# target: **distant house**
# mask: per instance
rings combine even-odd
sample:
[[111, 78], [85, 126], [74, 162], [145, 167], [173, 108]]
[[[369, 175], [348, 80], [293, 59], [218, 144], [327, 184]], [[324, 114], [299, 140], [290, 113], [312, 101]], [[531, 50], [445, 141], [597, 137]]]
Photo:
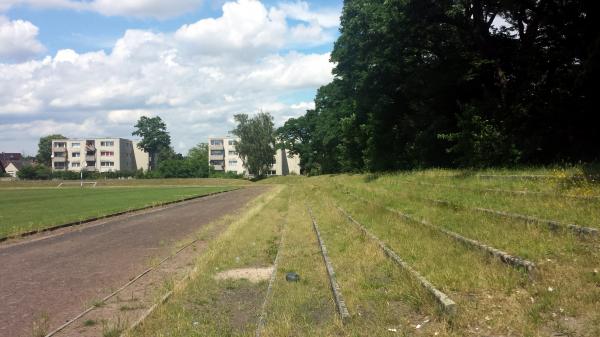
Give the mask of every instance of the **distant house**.
[[0, 153], [0, 172], [5, 173], [13, 177], [17, 178], [17, 172], [25, 165], [31, 164], [31, 162], [23, 159], [22, 155], [19, 153]]

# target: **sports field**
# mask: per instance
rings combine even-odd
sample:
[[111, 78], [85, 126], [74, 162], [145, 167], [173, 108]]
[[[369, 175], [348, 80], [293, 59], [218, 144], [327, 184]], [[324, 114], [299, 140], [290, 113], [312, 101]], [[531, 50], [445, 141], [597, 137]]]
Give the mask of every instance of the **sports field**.
[[[598, 230], [600, 223], [600, 188], [592, 179], [576, 171], [538, 170], [469, 172], [430, 170], [388, 175], [340, 175], [309, 178], [289, 177], [268, 179], [263, 183], [279, 185], [277, 189], [262, 197], [200, 256], [191, 280], [175, 288], [175, 294], [130, 334], [137, 336], [471, 336], [600, 336], [600, 250]], [[337, 285], [335, 294], [314, 228], [319, 229]], [[300, 274], [300, 282], [286, 282], [285, 274], [292, 271]], [[340, 308], [335, 296], [341, 297], [348, 316]], [[273, 281], [263, 271], [276, 269]], [[264, 276], [250, 282], [254, 274]]]
[[[129, 186], [118, 186], [125, 181], [114, 181], [110, 183], [99, 184], [96, 188], [88, 187], [81, 188], [77, 186], [60, 187], [42, 187], [51, 183], [33, 183], [27, 182], [12, 184], [5, 183], [0, 188], [0, 238], [68, 223], [158, 204], [216, 192], [229, 190], [237, 187], [222, 184], [218, 186], [178, 186], [182, 182], [162, 180], [152, 181], [139, 181], [144, 182], [145, 186], [136, 186], [129, 182]], [[161, 186], [165, 182], [170, 182], [169, 186]], [[55, 186], [59, 183], [51, 182]]]

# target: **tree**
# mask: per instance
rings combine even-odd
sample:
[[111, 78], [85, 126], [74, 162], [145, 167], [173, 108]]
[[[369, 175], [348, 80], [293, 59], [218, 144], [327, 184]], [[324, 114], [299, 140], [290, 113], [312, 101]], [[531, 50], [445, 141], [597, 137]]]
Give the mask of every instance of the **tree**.
[[360, 170], [381, 171], [434, 166], [458, 166], [473, 167], [522, 164], [541, 164], [600, 160], [598, 123], [591, 122], [597, 114], [599, 95], [595, 94], [600, 62], [600, 31], [596, 26], [600, 16], [596, 2], [589, 0], [540, 1], [477, 0], [349, 0], [344, 2], [339, 36], [331, 54], [334, 80], [319, 89], [315, 99], [315, 109], [307, 111], [305, 115], [288, 121], [279, 131], [278, 137], [292, 150], [302, 154], [302, 167], [305, 173], [327, 173]]
[[237, 123], [237, 127], [230, 132], [240, 138], [235, 143], [235, 147], [237, 152], [249, 174], [260, 177], [265, 175], [271, 168], [275, 161], [275, 157], [276, 151], [273, 118], [269, 113], [260, 112], [255, 116], [250, 118], [245, 114], [238, 114], [233, 117]]
[[166, 129], [166, 125], [159, 116], [150, 118], [142, 115], [135, 125], [136, 130], [131, 135], [143, 137], [137, 146], [148, 153], [150, 158], [150, 170], [156, 169], [157, 165], [158, 154], [162, 151], [169, 151], [171, 141], [170, 136]]
[[190, 149], [186, 158], [186, 161], [188, 161], [194, 173], [194, 177], [199, 177], [204, 178], [209, 177], [210, 173], [209, 156], [209, 148], [207, 143], [199, 143], [198, 145]]
[[54, 134], [43, 137], [41, 137], [38, 144], [38, 152], [36, 156], [37, 163], [43, 164], [47, 166], [51, 166], [52, 146], [52, 140], [59, 139], [65, 139], [68, 138], [60, 134]]

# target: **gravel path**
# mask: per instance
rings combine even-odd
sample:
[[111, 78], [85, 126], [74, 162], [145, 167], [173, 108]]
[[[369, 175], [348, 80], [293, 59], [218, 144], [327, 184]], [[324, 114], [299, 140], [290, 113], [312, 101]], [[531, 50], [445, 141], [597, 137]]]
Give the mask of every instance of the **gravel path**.
[[33, 322], [43, 317], [48, 317], [48, 329], [52, 330], [85, 309], [97, 299], [108, 294], [148, 267], [151, 259], [166, 257], [171, 252], [172, 244], [187, 237], [208, 223], [236, 210], [267, 189], [254, 187], [225, 193], [122, 216], [101, 220], [54, 233], [31, 237], [24, 241], [0, 244], [0, 337], [31, 337]]

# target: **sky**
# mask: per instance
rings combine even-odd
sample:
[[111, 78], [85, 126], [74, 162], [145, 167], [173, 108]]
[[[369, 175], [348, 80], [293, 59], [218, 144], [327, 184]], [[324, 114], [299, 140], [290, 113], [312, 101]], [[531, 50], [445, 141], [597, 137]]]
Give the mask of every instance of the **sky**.
[[315, 90], [332, 80], [330, 54], [338, 35], [342, 0], [262, 0], [168, 0], [0, 0], [0, 152], [22, 152], [35, 156], [39, 137], [59, 133], [72, 138], [95, 137], [115, 137], [132, 138], [133, 125], [140, 116], [160, 116], [166, 123], [176, 151], [185, 154], [189, 148], [206, 141], [208, 137], [225, 135], [235, 127], [233, 116], [238, 113], [252, 114], [262, 111], [272, 113], [276, 127], [314, 107]]

